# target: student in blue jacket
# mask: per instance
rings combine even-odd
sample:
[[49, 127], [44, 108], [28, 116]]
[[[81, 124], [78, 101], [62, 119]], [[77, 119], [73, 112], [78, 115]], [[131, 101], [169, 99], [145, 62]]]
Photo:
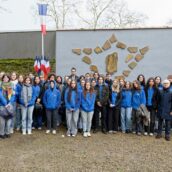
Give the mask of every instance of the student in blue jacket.
[[131, 83], [127, 81], [125, 84], [123, 89], [122, 90], [122, 94], [121, 109], [121, 128], [123, 133], [129, 133], [131, 130], [131, 122], [132, 106], [132, 87]]
[[61, 95], [60, 91], [56, 88], [56, 84], [55, 81], [50, 81], [50, 83], [49, 87], [45, 92], [43, 98], [43, 103], [46, 109], [47, 124], [47, 128], [46, 133], [49, 134], [51, 130], [51, 125], [52, 127], [52, 134], [56, 134], [57, 122], [57, 118], [58, 108], [60, 107], [61, 103]]
[[145, 76], [143, 74], [139, 74], [137, 78], [137, 82], [138, 80], [141, 86], [141, 89], [144, 89], [146, 84]]
[[156, 76], [155, 79], [155, 84], [158, 90], [162, 90], [163, 88], [163, 86], [161, 82], [161, 77], [160, 76]]
[[21, 104], [22, 120], [22, 134], [25, 135], [26, 135], [26, 131], [29, 135], [32, 134], [32, 119], [34, 106], [36, 97], [35, 94], [33, 87], [31, 83], [32, 81], [30, 77], [28, 76], [26, 76], [23, 83], [21, 91], [19, 98], [20, 106]]
[[83, 127], [83, 136], [86, 137], [88, 136], [89, 137], [91, 136], [90, 131], [91, 129], [92, 119], [94, 111], [94, 107], [96, 98], [96, 94], [94, 90], [91, 86], [90, 82], [86, 82], [85, 87], [81, 95], [81, 114], [83, 125], [82, 123]]
[[66, 112], [67, 128], [68, 129], [67, 132], [67, 136], [71, 136], [71, 134], [74, 138], [77, 134], [77, 130], [78, 132], [77, 126], [79, 115], [79, 111], [81, 100], [81, 92], [78, 90], [76, 81], [74, 80], [72, 80], [70, 86], [65, 92], [65, 100]]
[[[148, 79], [145, 89], [146, 101], [146, 106], [147, 108], [150, 113], [150, 126], [149, 126], [145, 126], [145, 131], [144, 135], [148, 135], [148, 131], [149, 133], [149, 135], [152, 136], [154, 135], [154, 130], [155, 124], [156, 114], [158, 103], [158, 90], [155, 84], [155, 82], [154, 77], [153, 79], [152, 77]], [[149, 127], [151, 128], [149, 129], [148, 127]]]
[[121, 93], [120, 86], [118, 80], [115, 79], [113, 82], [109, 92], [108, 109], [108, 129], [109, 133], [116, 133], [118, 130], [119, 124], [118, 126], [119, 122], [120, 109], [121, 97]]
[[[10, 77], [6, 74], [4, 74], [2, 78], [2, 80], [0, 90], [0, 108], [3, 108], [9, 106], [7, 105], [12, 105], [13, 107], [13, 103], [15, 102], [15, 95], [14, 95], [12, 83], [10, 81]], [[1, 113], [0, 116], [0, 139], [2, 139], [9, 138], [10, 136], [10, 131], [12, 119], [12, 116], [6, 117], [4, 117]]]
[[141, 135], [143, 127], [142, 126], [142, 117], [139, 110], [140, 105], [142, 104], [146, 105], [146, 101], [145, 94], [144, 90], [142, 89], [140, 84], [139, 81], [134, 81], [133, 84], [133, 88], [132, 93], [133, 91], [132, 100], [132, 127], [133, 133], [135, 133], [139, 135]]

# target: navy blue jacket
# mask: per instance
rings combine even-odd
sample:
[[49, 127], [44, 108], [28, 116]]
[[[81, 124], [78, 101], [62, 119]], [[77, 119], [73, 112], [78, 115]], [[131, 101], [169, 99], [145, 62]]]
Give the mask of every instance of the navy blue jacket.
[[172, 112], [172, 90], [171, 92], [169, 87], [168, 89], [164, 89], [159, 91], [158, 96], [158, 116], [164, 119], [168, 120], [172, 120], [172, 115], [170, 115], [170, 112]]
[[94, 111], [94, 107], [96, 98], [96, 93], [93, 93], [91, 94], [87, 92], [85, 97], [83, 93], [81, 95], [81, 108], [83, 111], [90, 112]]
[[59, 107], [61, 104], [61, 94], [60, 92], [56, 87], [55, 85], [53, 89], [49, 87], [45, 92], [43, 98], [43, 103], [46, 109], [53, 110], [59, 108]]
[[132, 107], [132, 91], [131, 90], [123, 89], [122, 90], [122, 94], [121, 107], [125, 108]]

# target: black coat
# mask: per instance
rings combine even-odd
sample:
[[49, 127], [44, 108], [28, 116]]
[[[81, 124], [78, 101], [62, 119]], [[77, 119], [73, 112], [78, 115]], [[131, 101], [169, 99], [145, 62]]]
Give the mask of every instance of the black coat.
[[164, 119], [168, 120], [172, 120], [172, 115], [170, 115], [170, 112], [172, 112], [172, 91], [169, 90], [171, 89], [162, 89], [164, 90], [160, 90], [158, 93], [158, 116]]

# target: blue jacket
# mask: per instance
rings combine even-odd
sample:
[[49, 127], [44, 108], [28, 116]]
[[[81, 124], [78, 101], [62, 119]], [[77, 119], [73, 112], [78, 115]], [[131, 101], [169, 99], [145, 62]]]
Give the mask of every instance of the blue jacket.
[[[36, 95], [34, 91], [35, 91], [32, 85], [32, 96], [30, 100], [29, 99], [27, 107], [32, 106], [35, 104], [36, 96], [34, 95]], [[19, 104], [23, 105], [24, 106], [25, 106], [24, 101], [21, 94], [22, 94], [22, 87], [20, 93], [19, 98]], [[24, 85], [22, 85], [23, 88]]]
[[94, 111], [94, 107], [96, 98], [96, 93], [91, 93], [93, 94], [87, 93], [86, 94], [86, 98], [82, 92], [81, 97], [81, 108], [83, 111], [90, 112]]
[[141, 91], [134, 90], [133, 92], [132, 99], [132, 108], [136, 110], [140, 107], [141, 103], [142, 104], [146, 105], [146, 100], [145, 93], [143, 89], [139, 90]]
[[131, 90], [123, 89], [122, 92], [122, 96], [121, 107], [125, 108], [132, 107], [132, 91]]
[[19, 99], [21, 92], [22, 88], [22, 84], [18, 82], [18, 84], [16, 86], [16, 92], [15, 97], [16, 95], [16, 100], [19, 104]]
[[10, 99], [11, 100], [7, 100], [4, 96], [2, 92], [2, 90], [0, 90], [0, 106], [5, 106], [10, 103], [11, 104], [13, 104], [15, 101], [15, 97], [13, 94]]
[[60, 92], [56, 87], [55, 85], [53, 89], [49, 87], [45, 92], [43, 98], [43, 103], [46, 109], [50, 109], [51, 110], [59, 108], [59, 107], [61, 104], [61, 94]]
[[68, 99], [69, 88], [67, 88], [65, 92], [65, 105], [67, 110], [69, 110], [73, 109], [75, 111], [80, 108], [81, 100], [81, 92], [78, 90], [77, 92], [74, 90], [71, 91], [71, 99], [69, 102]]
[[40, 93], [41, 90], [40, 85], [34, 85], [33, 87], [36, 98], [38, 98], [39, 97]]

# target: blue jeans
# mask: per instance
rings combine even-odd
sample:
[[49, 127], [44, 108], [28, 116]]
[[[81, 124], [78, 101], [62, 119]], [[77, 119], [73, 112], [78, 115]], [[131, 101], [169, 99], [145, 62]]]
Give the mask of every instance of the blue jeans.
[[66, 109], [66, 113], [67, 127], [68, 128], [67, 135], [70, 134], [76, 135], [78, 130], [77, 127], [78, 120], [79, 116], [79, 109], [75, 111], [72, 112]]
[[2, 135], [2, 136], [6, 134], [9, 135], [10, 133], [11, 124], [12, 120], [10, 119], [4, 119], [1, 115], [0, 117], [0, 135]]
[[131, 119], [132, 111], [132, 107], [124, 108], [123, 106], [121, 109], [121, 125], [122, 131], [131, 130]]
[[90, 132], [91, 128], [92, 120], [94, 111], [90, 112], [86, 112], [82, 110], [81, 113], [82, 120], [83, 132]]
[[[171, 122], [171, 120], [165, 120], [165, 134], [166, 136], [170, 136]], [[163, 120], [165, 119], [159, 118], [158, 123], [158, 134], [161, 135], [162, 134]]]
[[30, 131], [32, 130], [32, 119], [34, 106], [31, 106], [27, 107], [21, 106], [22, 118], [22, 130], [23, 132]]
[[22, 112], [21, 111], [21, 105], [18, 105], [16, 111], [16, 128], [21, 128]]

